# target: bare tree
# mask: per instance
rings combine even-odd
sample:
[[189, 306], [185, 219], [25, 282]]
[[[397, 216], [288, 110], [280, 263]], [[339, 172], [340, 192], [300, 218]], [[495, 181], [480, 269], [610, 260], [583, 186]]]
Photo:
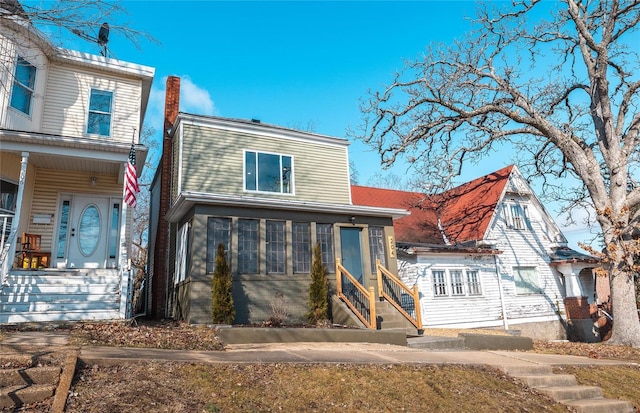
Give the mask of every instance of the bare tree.
[[640, 331], [633, 278], [639, 269], [637, 262], [640, 226], [640, 188], [638, 184], [640, 153], [640, 64], [637, 33], [640, 14], [640, 0], [566, 0], [550, 3], [533, 0], [518, 0], [509, 5], [480, 6], [472, 33], [454, 44], [430, 46], [422, 57], [409, 62], [386, 89], [370, 93], [362, 105], [364, 124], [359, 138], [377, 148], [385, 166], [393, 164], [399, 156], [405, 156], [431, 183], [447, 182], [460, 173], [463, 163], [474, 162], [509, 144], [519, 156], [521, 168], [532, 178], [540, 180], [544, 191], [555, 195], [570, 207], [591, 206], [604, 237], [603, 262], [610, 277], [612, 302], [615, 320], [611, 343], [640, 346]]
[[137, 48], [141, 39], [156, 41], [150, 34], [133, 29], [128, 23], [119, 23], [127, 13], [121, 1], [93, 0], [58, 0], [37, 2], [21, 3], [17, 0], [0, 0], [0, 16], [7, 19], [13, 19], [19, 21], [27, 21], [37, 28], [47, 32], [47, 38], [55, 44], [59, 45], [72, 36], [96, 43], [106, 48], [105, 39], [99, 36], [102, 25], [106, 22], [108, 23], [107, 41], [108, 41], [108, 32], [116, 33], [123, 36]]

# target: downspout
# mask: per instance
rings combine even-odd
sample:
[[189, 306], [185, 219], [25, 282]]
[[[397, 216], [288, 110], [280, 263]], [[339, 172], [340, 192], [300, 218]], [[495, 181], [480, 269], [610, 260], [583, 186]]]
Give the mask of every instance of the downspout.
[[509, 329], [505, 302], [502, 282], [502, 278], [499, 270], [497, 257], [498, 256], [494, 255], [494, 262], [497, 276], [498, 280], [500, 300], [501, 304], [501, 309], [503, 321], [504, 329], [506, 331], [510, 330]]

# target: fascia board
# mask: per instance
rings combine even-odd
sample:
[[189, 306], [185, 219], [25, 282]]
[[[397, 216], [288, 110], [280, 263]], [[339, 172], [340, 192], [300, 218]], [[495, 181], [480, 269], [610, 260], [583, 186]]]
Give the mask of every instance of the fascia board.
[[303, 211], [308, 212], [329, 213], [383, 217], [388, 217], [395, 219], [409, 215], [408, 211], [401, 209], [370, 207], [366, 207], [355, 205], [322, 203], [247, 197], [243, 196], [214, 194], [194, 192], [186, 192], [179, 195], [178, 199], [170, 209], [166, 217], [169, 222], [178, 222], [190, 208], [197, 204], [206, 205], [217, 205], [271, 209]]

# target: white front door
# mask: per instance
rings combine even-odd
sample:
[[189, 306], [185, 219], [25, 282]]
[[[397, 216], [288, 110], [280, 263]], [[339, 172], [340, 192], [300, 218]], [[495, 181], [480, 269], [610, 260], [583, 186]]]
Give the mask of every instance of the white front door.
[[68, 231], [68, 253], [66, 263], [67, 268], [106, 268], [109, 237], [109, 198], [73, 196], [70, 209]]

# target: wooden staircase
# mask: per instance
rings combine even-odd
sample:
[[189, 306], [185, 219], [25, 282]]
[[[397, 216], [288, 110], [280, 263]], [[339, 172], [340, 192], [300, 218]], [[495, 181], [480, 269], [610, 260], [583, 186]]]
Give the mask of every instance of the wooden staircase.
[[44, 270], [11, 270], [0, 291], [0, 324], [7, 323], [95, 320], [120, 319], [121, 308], [121, 277], [118, 269], [88, 269], [66, 270], [46, 269]]

